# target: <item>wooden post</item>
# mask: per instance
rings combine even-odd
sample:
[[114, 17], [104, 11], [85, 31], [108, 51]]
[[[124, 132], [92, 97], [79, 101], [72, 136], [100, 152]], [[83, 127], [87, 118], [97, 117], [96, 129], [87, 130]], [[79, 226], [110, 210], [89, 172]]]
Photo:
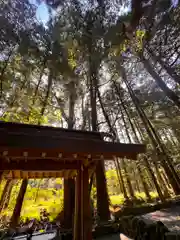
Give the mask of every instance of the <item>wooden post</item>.
[[82, 196], [81, 191], [81, 176], [82, 178], [81, 170], [78, 170], [75, 184], [75, 207], [74, 224], [74, 233], [73, 240], [78, 240], [82, 239], [81, 236], [81, 221], [82, 223], [81, 216], [82, 218], [81, 211], [81, 194]]
[[82, 166], [81, 170], [79, 170], [76, 179], [76, 183], [75, 202], [75, 209], [74, 228], [74, 233], [73, 240], [92, 240], [92, 228], [91, 213], [90, 202], [89, 187], [89, 183], [88, 168]]
[[28, 179], [23, 179], [19, 192], [16, 202], [16, 203], [11, 219], [10, 227], [15, 227], [18, 223], [20, 216], [21, 211], [24, 198], [25, 193], [27, 188], [28, 183]]
[[110, 218], [109, 203], [108, 193], [107, 191], [106, 180], [104, 168], [104, 164], [103, 160], [98, 162], [96, 166], [96, 178], [97, 196], [97, 209], [98, 215], [101, 221], [107, 222]]
[[2, 180], [3, 171], [0, 171], [0, 185]]
[[64, 217], [63, 222], [64, 228], [68, 229], [72, 228], [73, 217], [74, 213], [75, 197], [75, 183], [74, 179], [64, 179]]
[[92, 240], [92, 219], [90, 203], [89, 185], [89, 181], [88, 168], [83, 166], [82, 171], [81, 169], [82, 175], [82, 182], [81, 180], [82, 187], [81, 185], [82, 192], [82, 196], [81, 200], [82, 204], [81, 203], [82, 211], [82, 230], [83, 240]]

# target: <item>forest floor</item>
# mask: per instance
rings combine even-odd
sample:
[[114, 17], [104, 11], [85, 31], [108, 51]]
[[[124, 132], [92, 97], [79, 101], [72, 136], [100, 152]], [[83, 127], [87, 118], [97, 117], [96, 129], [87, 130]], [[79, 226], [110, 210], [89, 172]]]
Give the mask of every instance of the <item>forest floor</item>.
[[[154, 221], [161, 221], [168, 227], [170, 231], [180, 231], [180, 206], [173, 206], [172, 208], [164, 209], [150, 213], [141, 216], [143, 217], [143, 218]], [[109, 235], [96, 238], [99, 240], [110, 240], [108, 239], [115, 240], [132, 240], [122, 234], [112, 234], [114, 235]], [[35, 236], [31, 239], [35, 240], [39, 240], [52, 239], [54, 234], [47, 234], [39, 236]], [[26, 239], [21, 237], [21, 240]], [[20, 238], [16, 238], [14, 239], [18, 239]]]
[[160, 221], [164, 223], [168, 228], [169, 230], [174, 231], [180, 231], [180, 206], [174, 206], [171, 208], [164, 209], [150, 213], [144, 215], [142, 216], [146, 219], [149, 219], [153, 221]]
[[[168, 228], [171, 231], [180, 231], [180, 206], [173, 206], [172, 208], [164, 209], [150, 213], [141, 216], [143, 217], [143, 218], [154, 221], [160, 221], [164, 223]], [[100, 240], [132, 240], [122, 234], [114, 234], [112, 235], [104, 236], [97, 239]]]
[[122, 234], [112, 234], [114, 235], [110, 235], [98, 238], [98, 240], [131, 240], [131, 239]]

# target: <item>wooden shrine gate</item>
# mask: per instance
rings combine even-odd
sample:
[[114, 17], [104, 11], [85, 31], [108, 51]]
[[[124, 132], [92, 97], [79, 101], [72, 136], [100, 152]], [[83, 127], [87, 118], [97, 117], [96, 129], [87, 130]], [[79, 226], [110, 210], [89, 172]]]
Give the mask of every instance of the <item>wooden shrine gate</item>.
[[[75, 197], [74, 235], [73, 240], [92, 240], [92, 228], [89, 191], [89, 177], [94, 170], [98, 161], [107, 160], [113, 160], [114, 157], [126, 157], [132, 159], [136, 159], [137, 155], [145, 151], [145, 146], [140, 144], [126, 144], [107, 142], [102, 140], [100, 132], [91, 132], [49, 127], [12, 123], [0, 122], [0, 177], [5, 173], [7, 178], [18, 178], [18, 179], [59, 177], [76, 178]], [[14, 216], [17, 222], [16, 215], [20, 214], [22, 204], [26, 189], [24, 186], [24, 193], [18, 196], [18, 200], [21, 204], [17, 212], [14, 212]], [[24, 183], [28, 183], [25, 179]]]

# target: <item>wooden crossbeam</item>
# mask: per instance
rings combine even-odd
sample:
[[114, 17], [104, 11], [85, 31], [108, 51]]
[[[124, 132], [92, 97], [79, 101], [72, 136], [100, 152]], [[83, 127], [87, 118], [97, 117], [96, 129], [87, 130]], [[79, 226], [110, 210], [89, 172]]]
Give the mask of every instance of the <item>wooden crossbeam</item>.
[[54, 136], [69, 137], [84, 138], [86, 137], [90, 139], [101, 139], [101, 134], [100, 132], [86, 131], [82, 130], [78, 130], [62, 128], [53, 127], [47, 126], [43, 126], [26, 124], [9, 122], [0, 121], [0, 131], [22, 133], [29, 133], [33, 134], [33, 136], [43, 135], [44, 136]]
[[54, 161], [50, 159], [49, 160], [45, 159], [40, 159], [29, 161], [28, 162], [22, 160], [20, 161], [12, 161], [8, 162], [3, 159], [0, 159], [0, 169], [3, 171], [13, 170], [32, 171], [51, 171], [70, 170], [75, 169], [73, 170], [79, 169], [80, 165], [80, 164], [78, 161], [69, 163], [67, 162], [63, 163], [63, 162]]
[[125, 156], [129, 158], [136, 158], [137, 154], [145, 152], [145, 146], [141, 144], [126, 144], [107, 142], [99, 140], [94, 140], [73, 138], [51, 137], [46, 138], [42, 136], [33, 137], [35, 136], [28, 134], [22, 134], [6, 132], [0, 132], [1, 137], [0, 140], [0, 148], [3, 149], [4, 147], [4, 152], [8, 152], [9, 149], [14, 150], [22, 150], [32, 155], [38, 151], [45, 152], [51, 152], [51, 156], [54, 152], [57, 158], [59, 153], [85, 154], [89, 155], [90, 154], [95, 154], [100, 156], [103, 155], [105, 159], [112, 159], [113, 155], [120, 157]]
[[35, 179], [50, 178], [72, 178], [76, 177], [77, 173], [77, 170], [63, 170], [56, 172], [57, 171], [48, 172], [50, 171], [45, 172], [39, 171], [40, 172], [34, 171], [27, 171], [14, 170], [7, 172], [4, 176], [3, 174], [3, 179], [22, 179], [26, 178], [28, 179], [32, 179], [37, 178]]

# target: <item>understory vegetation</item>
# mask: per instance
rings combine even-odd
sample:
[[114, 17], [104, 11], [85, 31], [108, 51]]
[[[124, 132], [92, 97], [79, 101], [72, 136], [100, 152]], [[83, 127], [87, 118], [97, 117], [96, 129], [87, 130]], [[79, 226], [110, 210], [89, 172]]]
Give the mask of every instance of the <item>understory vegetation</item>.
[[[30, 180], [25, 194], [22, 208], [21, 213], [21, 220], [24, 221], [35, 218], [38, 220], [40, 219], [40, 213], [44, 208], [49, 214], [49, 220], [53, 221], [63, 209], [63, 179], [58, 178], [56, 179], [42, 179]], [[107, 184], [110, 201], [110, 212], [120, 211], [123, 206], [125, 202], [125, 199], [119, 185], [116, 170], [109, 170], [106, 172], [107, 180]], [[21, 180], [13, 180], [13, 186], [9, 195], [4, 204], [3, 210], [1, 212], [1, 216], [8, 221], [9, 221], [15, 207], [16, 201], [21, 184]], [[140, 184], [138, 191], [136, 188], [134, 192], [135, 199], [140, 201], [135, 202], [133, 206], [140, 206], [148, 204], [148, 200], [145, 193], [144, 194], [143, 189]], [[158, 197], [158, 193], [152, 188], [150, 193], [151, 199], [151, 203], [157, 203]], [[96, 208], [96, 186], [92, 187], [91, 198], [93, 201], [94, 208]], [[6, 180], [3, 180], [0, 186], [0, 198], [2, 197], [2, 193], [6, 183]], [[118, 206], [118, 209], [113, 209], [113, 206]], [[134, 180], [131, 182], [135, 184]]]

